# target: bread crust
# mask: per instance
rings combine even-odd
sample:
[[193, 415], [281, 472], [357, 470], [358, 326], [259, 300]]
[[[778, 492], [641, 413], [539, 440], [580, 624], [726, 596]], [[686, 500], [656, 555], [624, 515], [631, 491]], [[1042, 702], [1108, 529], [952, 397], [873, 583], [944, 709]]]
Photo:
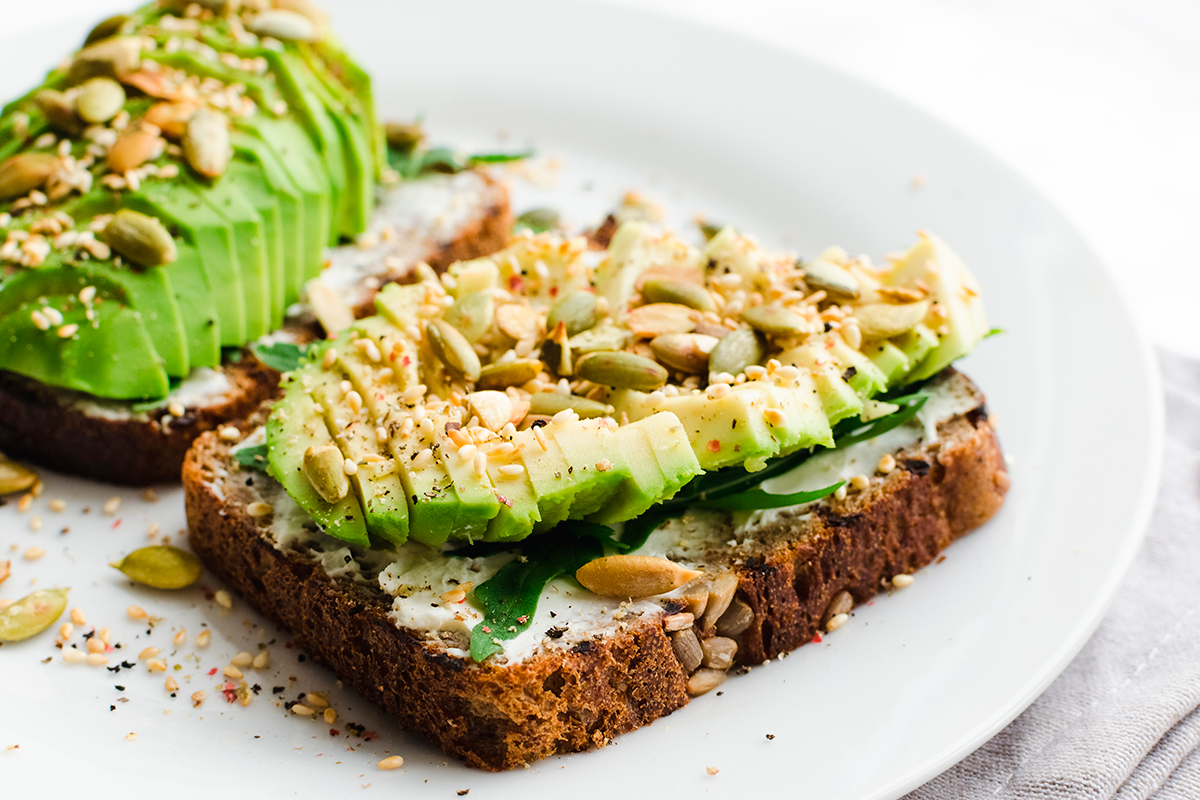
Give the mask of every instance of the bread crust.
[[[258, 362], [247, 350], [239, 363], [221, 365], [233, 388], [221, 400], [187, 408], [183, 417], [170, 417], [165, 406], [147, 414], [121, 418], [89, 414], [75, 401], [88, 396], [51, 388], [13, 373], [0, 371], [0, 452], [57, 470], [108, 483], [137, 486], [178, 481], [184, 457], [192, 442], [203, 433], [239, 423], [265, 401], [277, 397], [280, 374]], [[425, 261], [441, 271], [455, 261], [484, 256], [505, 246], [514, 222], [506, 186], [485, 175], [485, 182], [490, 191], [488, 203], [475, 218], [457, 230], [454, 238], [429, 242]], [[367, 302], [355, 310], [361, 317], [373, 312], [373, 303]], [[297, 331], [303, 341], [316, 333], [302, 325]]]
[[[241, 479], [222, 481], [216, 471], [228, 462], [228, 446], [210, 433], [197, 440], [183, 470], [191, 545], [208, 566], [258, 610], [290, 629], [301, 647], [410, 729], [420, 732], [448, 753], [485, 770], [507, 770], [558, 753], [571, 753], [602, 745], [688, 703], [687, 676], [676, 657], [660, 616], [639, 616], [620, 632], [596, 637], [571, 647], [546, 649], [516, 665], [478, 664], [447, 655], [388, 619], [392, 598], [344, 578], [331, 578], [309, 554], [278, 550], [244, 509], [253, 496]], [[737, 596], [754, 610], [754, 620], [738, 638], [737, 664], [754, 665], [796, 648], [817, 636], [832, 598], [845, 589], [861, 604], [885, 587], [884, 580], [928, 565], [949, 543], [988, 520], [1001, 506], [1008, 482], [1000, 447], [982, 406], [940, 425], [938, 444], [900, 455], [898, 468], [865, 492], [827, 504], [808, 517], [784, 516], [754, 534], [762, 546], [751, 558], [724, 557], [738, 578]]]

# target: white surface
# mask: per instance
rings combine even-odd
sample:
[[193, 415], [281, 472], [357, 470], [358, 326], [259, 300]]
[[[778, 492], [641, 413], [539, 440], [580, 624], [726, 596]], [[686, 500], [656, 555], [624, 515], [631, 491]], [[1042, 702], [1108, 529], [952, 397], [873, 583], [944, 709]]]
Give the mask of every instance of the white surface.
[[[566, 158], [557, 193], [524, 189], [518, 204], [561, 198], [577, 221], [592, 219], [625, 188], [641, 187], [670, 205], [679, 220], [699, 210], [810, 255], [829, 242], [876, 255], [906, 246], [917, 226], [934, 229], [955, 247], [981, 278], [991, 318], [1010, 334], [984, 344], [965, 368], [988, 391], [1013, 468], [1014, 490], [997, 520], [948, 550], [946, 564], [920, 573], [912, 589], [876, 601], [823, 643], [725, 684], [723, 697], [709, 696], [596, 754], [548, 760], [526, 772], [487, 776], [450, 763], [420, 740], [397, 732], [351, 693], [333, 692], [335, 707], [383, 736], [352, 753], [322, 725], [289, 717], [262, 695], [250, 708], [224, 705], [203, 673], [261, 640], [249, 614], [223, 615], [196, 590], [169, 597], [131, 589], [101, 565], [144, 542], [151, 518], [172, 533], [183, 524], [177, 493], [146, 507], [129, 491], [119, 527], [96, 511], [111, 491], [55, 477], [37, 508], [46, 525], [36, 534], [11, 506], [0, 510], [0, 546], [46, 546], [44, 560], [17, 563], [3, 596], [22, 595], [28, 582], [74, 584], [73, 601], [135, 652], [150, 642], [164, 647], [174, 626], [212, 625], [219, 640], [194, 663], [190, 644], [169, 657], [210, 697], [201, 711], [163, 697], [160, 678], [139, 668], [116, 676], [60, 663], [47, 637], [2, 649], [6, 678], [23, 689], [5, 703], [0, 732], [22, 748], [0, 754], [6, 784], [43, 790], [76, 787], [79, 775], [102, 774], [128, 791], [169, 786], [177, 796], [209, 794], [216, 787], [281, 794], [344, 792], [366, 784], [440, 796], [470, 786], [473, 797], [541, 793], [575, 797], [672, 796], [688, 791], [727, 798], [794, 785], [814, 797], [894, 797], [966, 754], [1016, 714], [1063, 667], [1093, 628], [1137, 544], [1157, 471], [1160, 417], [1155, 373], [1099, 263], [1059, 216], [1018, 178], [969, 142], [900, 102], [806, 61], [733, 37], [587, 6], [447, 3], [432, 9], [405, 8], [393, 27], [359, 16], [349, 2], [339, 9], [340, 31], [376, 71], [380, 106], [395, 114], [423, 111], [442, 137], [492, 146], [496, 129]], [[284, 697], [332, 685], [328, 674], [297, 663], [280, 638], [270, 649], [278, 667], [256, 681], [288, 687]], [[63, 39], [15, 41], [3, 55], [6, 96], [31, 79], [28, 63], [65, 48]], [[457, 53], [483, 53], [486, 66], [448, 55], [426, 31], [447, 29], [446, 18], [476, 23], [457, 34]], [[121, 616], [132, 601], [167, 619], [150, 635]], [[56, 495], [93, 506], [86, 518], [48, 513], [45, 500]], [[406, 769], [384, 774], [372, 765], [388, 751], [405, 755]], [[119, 681], [132, 700], [109, 712]], [[403, 49], [393, 45], [398, 30], [415, 32]]]

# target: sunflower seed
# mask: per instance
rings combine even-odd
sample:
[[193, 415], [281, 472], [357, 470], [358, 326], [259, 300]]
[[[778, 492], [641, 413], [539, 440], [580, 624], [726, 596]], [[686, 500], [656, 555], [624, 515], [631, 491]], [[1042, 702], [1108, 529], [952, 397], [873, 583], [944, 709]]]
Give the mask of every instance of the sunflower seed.
[[573, 375], [574, 369], [566, 322], [560, 320], [553, 329], [549, 337], [542, 347], [541, 356], [546, 365], [562, 376]]
[[747, 603], [735, 597], [730, 603], [727, 609], [716, 622], [716, 631], [719, 635], [729, 637], [740, 635], [749, 627], [754, 618], [754, 612]]
[[543, 370], [543, 365], [540, 361], [533, 359], [520, 359], [507, 362], [490, 364], [482, 367], [476, 386], [480, 389], [502, 389], [512, 386], [521, 386], [536, 377]]
[[285, 41], [313, 41], [317, 39], [318, 30], [313, 20], [297, 12], [283, 9], [267, 9], [256, 14], [245, 22], [246, 29], [260, 36], [271, 37]]
[[123, 209], [115, 213], [102, 232], [104, 239], [116, 252], [135, 264], [144, 267], [160, 266], [175, 261], [177, 254], [175, 242], [161, 221], [156, 218], [128, 209]]
[[513, 414], [513, 402], [505, 392], [496, 390], [484, 390], [471, 393], [465, 397], [471, 414], [478, 417], [482, 426], [493, 431], [498, 431], [508, 423]]
[[710, 355], [719, 340], [715, 337], [692, 333], [683, 334], [665, 334], [651, 340], [650, 346], [658, 360], [669, 367], [684, 372], [697, 374], [707, 371], [710, 360]]
[[331, 444], [309, 446], [304, 453], [302, 466], [305, 476], [321, 498], [331, 504], [338, 502], [346, 496], [349, 490], [349, 479], [345, 472], [345, 460], [338, 446]]
[[0, 642], [9, 643], [27, 639], [49, 628], [58, 618], [66, 608], [69, 589], [37, 590], [0, 611]]
[[479, 341], [492, 327], [495, 315], [494, 299], [491, 291], [480, 291], [466, 294], [458, 298], [452, 306], [444, 313], [443, 318], [457, 329], [472, 343]]
[[703, 667], [692, 674], [687, 683], [687, 690], [690, 696], [700, 696], [720, 686], [727, 679], [727, 672], [720, 670]]
[[929, 300], [899, 305], [884, 303], [870, 304], [858, 307], [853, 311], [863, 338], [870, 339], [888, 338], [902, 334], [910, 330], [923, 320], [928, 313], [930, 305]]
[[75, 109], [80, 118], [87, 123], [98, 124], [109, 122], [123, 107], [126, 100], [126, 94], [121, 84], [111, 78], [105, 77], [96, 77], [87, 81], [81, 86], [75, 101]]
[[744, 372], [747, 367], [757, 364], [762, 360], [766, 352], [760, 335], [753, 330], [740, 327], [721, 338], [712, 350], [709, 359], [709, 371], [715, 373], [726, 373], [736, 376]]
[[134, 581], [153, 588], [174, 590], [187, 587], [198, 581], [204, 569], [196, 556], [186, 551], [168, 545], [153, 545], [136, 550], [127, 555], [122, 561], [110, 564]]
[[111, 38], [119, 34], [122, 28], [132, 17], [122, 14], [109, 17], [96, 24], [84, 40], [83, 47], [87, 47], [98, 42]]
[[728, 637], [715, 636], [700, 642], [703, 658], [703, 666], [711, 669], [726, 670], [732, 666], [738, 649], [737, 643]]
[[672, 632], [670, 636], [673, 650], [682, 667], [684, 672], [689, 674], [701, 665], [703, 658], [702, 646], [694, 631], [690, 628]]
[[848, 270], [840, 265], [828, 260], [819, 258], [811, 262], [801, 265], [806, 283], [814, 290], [824, 290], [831, 294], [835, 294], [850, 298], [859, 297], [860, 289], [858, 282]]
[[692, 331], [695, 327], [698, 315], [696, 311], [686, 306], [673, 303], [654, 303], [638, 307], [629, 312], [625, 321], [629, 329], [639, 336], [649, 338], [669, 333], [684, 333]]
[[806, 319], [793, 311], [779, 306], [757, 306], [746, 310], [742, 314], [742, 318], [754, 328], [769, 335], [796, 336], [809, 333], [810, 327]]
[[426, 333], [431, 348], [436, 357], [456, 372], [471, 380], [477, 380], [481, 373], [481, 365], [477, 354], [469, 341], [454, 326], [442, 319], [432, 319], [427, 326]]
[[141, 37], [129, 36], [119, 36], [103, 40], [82, 49], [75, 57], [69, 69], [69, 79], [72, 84], [78, 84], [95, 77], [105, 77], [117, 79], [139, 68], [142, 45]]
[[652, 391], [664, 385], [668, 376], [667, 370], [651, 359], [625, 352], [599, 352], [584, 356], [576, 365], [576, 373], [580, 377], [598, 384], [619, 388], [626, 388], [641, 391]]
[[641, 294], [646, 303], [671, 303], [686, 306], [703, 312], [716, 311], [716, 305], [710, 293], [703, 287], [693, 283], [656, 278], [646, 280], [641, 289]]
[[51, 89], [39, 91], [35, 97], [35, 102], [52, 126], [60, 132], [73, 136], [77, 135], [83, 130], [83, 125], [75, 111], [75, 107], [62, 92]]
[[182, 142], [185, 157], [189, 165], [198, 173], [209, 178], [219, 178], [226, 170], [232, 154], [228, 121], [224, 114], [205, 108], [200, 108], [188, 120]]
[[539, 392], [531, 395], [529, 414], [537, 416], [551, 417], [564, 410], [569, 409], [575, 412], [579, 417], [584, 419], [604, 417], [612, 412], [612, 407], [596, 401], [574, 395], [564, 394], [556, 392]]
[[495, 318], [498, 328], [507, 336], [517, 341], [537, 339], [542, 335], [543, 329], [541, 317], [535, 311], [526, 305], [519, 303], [507, 303], [497, 307], [495, 311]]
[[52, 154], [36, 152], [24, 152], [13, 156], [0, 163], [0, 200], [23, 196], [33, 190], [41, 187], [54, 172], [60, 163], [60, 159]]
[[662, 594], [673, 590], [701, 575], [699, 571], [687, 568], [668, 559], [634, 555], [615, 555], [600, 558], [586, 564], [576, 572], [576, 578], [584, 587], [599, 595], [626, 598], [640, 598]]
[[0, 457], [0, 496], [11, 493], [29, 489], [37, 483], [38, 477], [36, 473], [22, 465]]
[[189, 101], [179, 101], [177, 102], [163, 102], [157, 103], [148, 110], [145, 117], [146, 122], [159, 128], [164, 137], [174, 140], [181, 140], [185, 134], [187, 122], [199, 107], [196, 103]]
[[122, 174], [138, 167], [161, 154], [165, 144], [161, 138], [151, 130], [140, 126], [130, 126], [121, 133], [110, 149], [108, 155], [108, 166], [113, 173]]
[[600, 316], [598, 310], [597, 299], [594, 293], [580, 290], [571, 293], [556, 303], [551, 309], [547, 317], [546, 326], [547, 330], [553, 330], [560, 321], [565, 323], [567, 336], [574, 336], [593, 327], [598, 321]]
[[609, 351], [622, 350], [630, 342], [632, 335], [629, 330], [607, 323], [603, 323], [573, 336], [569, 341], [569, 345], [573, 350], [583, 354], [600, 351]]

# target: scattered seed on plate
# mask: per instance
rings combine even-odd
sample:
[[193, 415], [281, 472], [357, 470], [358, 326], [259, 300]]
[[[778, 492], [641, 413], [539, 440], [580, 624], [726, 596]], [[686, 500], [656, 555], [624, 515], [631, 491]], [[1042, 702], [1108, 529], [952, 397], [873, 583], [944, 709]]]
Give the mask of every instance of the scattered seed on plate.
[[137, 732], [131, 732], [126, 734], [125, 739], [132, 741], [137, 740], [138, 736]]
[[326, 724], [332, 725], [336, 720], [337, 714], [334, 708], [326, 708], [323, 713], [323, 717]]
[[138, 658], [139, 660], [156, 658], [162, 651], [157, 647], [151, 646], [145, 648], [139, 653]]
[[86, 656], [86, 661], [89, 666], [102, 666], [109, 663], [109, 658], [102, 653], [92, 652]]
[[103, 653], [106, 649], [103, 641], [98, 638], [100, 637], [93, 636], [87, 640], [86, 648], [91, 653]]
[[176, 680], [172, 677], [168, 676], [165, 680], [164, 686], [167, 692], [174, 692], [178, 690], [179, 686]]
[[73, 648], [65, 648], [62, 656], [65, 663], [82, 663], [87, 659], [87, 655], [81, 651]]
[[205, 648], [210, 644], [211, 638], [211, 631], [207, 630], [203, 630], [196, 636], [196, 644], [197, 648]]
[[163, 672], [167, 670], [167, 663], [162, 659], [150, 659], [147, 663], [148, 670], [151, 672]]
[[23, 553], [25, 560], [36, 560], [44, 556], [46, 551], [40, 547], [35, 546], [28, 549]]
[[182, 646], [186, 641], [187, 633], [185, 628], [181, 628], [173, 637], [173, 642], [176, 647]]
[[233, 604], [231, 594], [227, 591], [222, 589], [216, 592], [214, 598], [218, 605], [226, 609], [231, 609]]
[[222, 670], [223, 674], [227, 677], [236, 680], [241, 680], [244, 676], [240, 669], [232, 665], [225, 665]]
[[74, 626], [69, 622], [65, 622], [60, 628], [60, 637], [65, 640], [69, 640], [73, 636]]
[[104, 514], [108, 516], [114, 516], [119, 509], [122, 502], [120, 496], [114, 496], [104, 503], [102, 510]]
[[200, 690], [193, 693], [190, 698], [193, 704], [193, 707], [199, 707], [204, 703], [206, 696], [205, 690]]
[[252, 665], [253, 661], [253, 656], [249, 653], [244, 651], [239, 653], [232, 658], [230, 663], [234, 666], [240, 668], [246, 667]]
[[70, 613], [70, 618], [72, 623], [78, 626], [82, 626], [86, 624], [86, 617], [80, 608], [73, 608]]
[[56, 513], [60, 513], [66, 510], [66, 502], [60, 499], [51, 499], [48, 503], [49, 510]]
[[[143, 501], [152, 503], [158, 501], [158, 497], [156, 493], [153, 489], [148, 488], [143, 493]], [[175, 414], [172, 412], [174, 416], [182, 416], [182, 414]]]
[[297, 703], [291, 707], [291, 712], [297, 715], [310, 717], [316, 715], [316, 710], [308, 706]]
[[147, 612], [139, 606], [132, 605], [127, 608], [127, 615], [132, 619], [146, 619], [148, 616]]
[[381, 760], [377, 763], [378, 768], [385, 770], [391, 770], [399, 768], [404, 765], [404, 760], [400, 755], [387, 757]]
[[255, 656], [253, 660], [252, 665], [255, 670], [263, 670], [270, 666], [270, 652], [264, 650]]
[[914, 580], [914, 576], [907, 574], [898, 574], [892, 578], [891, 583], [896, 588], [905, 588], [913, 584]]

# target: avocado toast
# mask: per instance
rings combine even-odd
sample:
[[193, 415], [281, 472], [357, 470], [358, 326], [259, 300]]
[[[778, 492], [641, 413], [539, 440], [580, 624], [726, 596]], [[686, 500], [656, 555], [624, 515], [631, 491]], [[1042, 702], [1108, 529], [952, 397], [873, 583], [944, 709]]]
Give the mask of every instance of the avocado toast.
[[932, 234], [880, 269], [834, 248], [807, 262], [769, 251], [729, 228], [698, 248], [642, 222], [626, 222], [601, 254], [555, 234], [523, 235], [495, 256], [452, 265], [445, 276], [383, 290], [375, 300], [380, 313], [311, 348], [285, 377], [283, 399], [251, 421], [236, 445], [210, 434], [198, 440], [183, 467], [191, 542], [206, 563], [262, 611], [288, 626], [302, 645], [370, 699], [472, 766], [503, 770], [549, 755], [601, 745], [717, 687], [731, 668], [761, 663], [842, 625], [852, 607], [884, 588], [903, 586], [944, 547], [996, 513], [1009, 481], [979, 390], [948, 366], [987, 334], [978, 287], [957, 256]]
[[[425, 176], [382, 191], [383, 205], [376, 211], [377, 182], [396, 183], [396, 173], [386, 167], [382, 129], [375, 121], [369, 78], [336, 44], [321, 13], [307, 3], [281, 8], [162, 2], [101, 22], [71, 59], [0, 114], [0, 417], [0, 450], [60, 469], [114, 482], [139, 484], [176, 478], [186, 447], [196, 435], [244, 416], [274, 391], [277, 376], [242, 349], [257, 339], [310, 336], [289, 314], [313, 278], [342, 276], [338, 291], [351, 305], [369, 307], [373, 290], [423, 261], [441, 265], [497, 248], [511, 225], [505, 188], [479, 172]], [[358, 243], [328, 255], [325, 248], [350, 239]]]

